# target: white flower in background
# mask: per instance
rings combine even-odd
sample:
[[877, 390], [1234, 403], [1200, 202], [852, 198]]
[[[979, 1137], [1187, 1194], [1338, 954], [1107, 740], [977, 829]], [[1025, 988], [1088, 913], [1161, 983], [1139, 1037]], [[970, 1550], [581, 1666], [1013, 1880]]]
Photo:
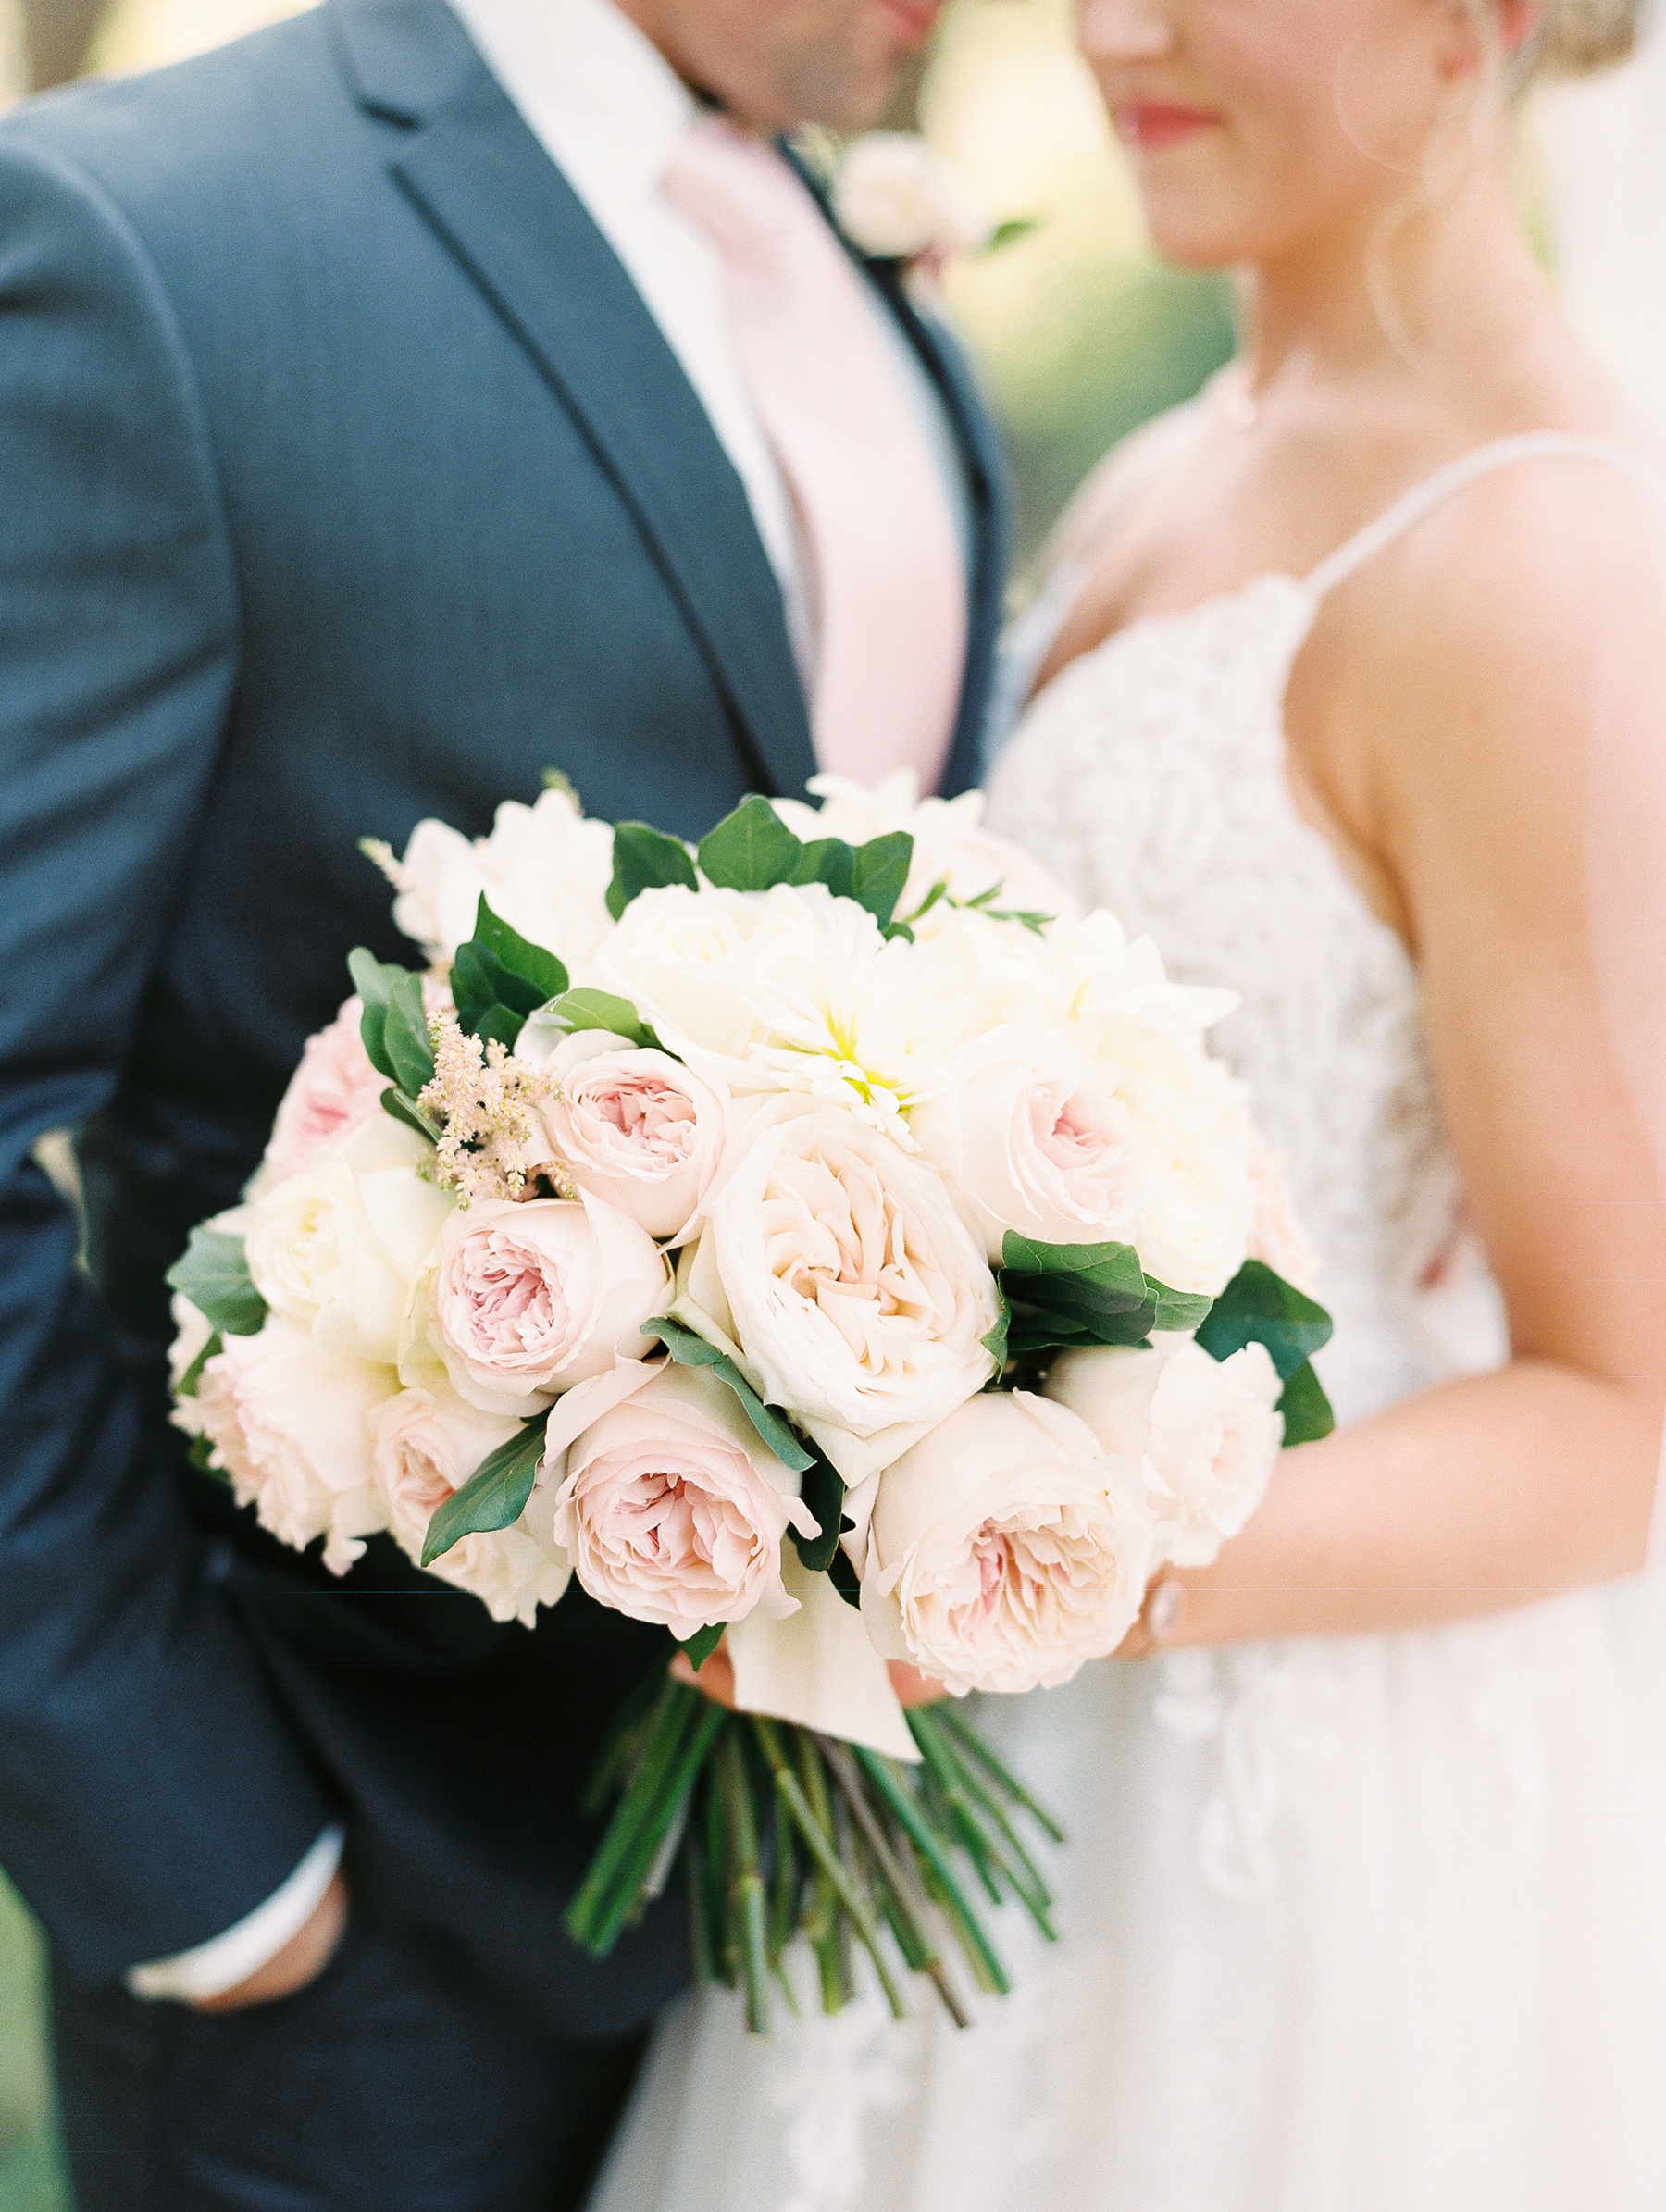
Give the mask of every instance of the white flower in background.
[[[803, 842], [832, 836], [858, 847], [884, 835], [905, 831], [915, 840], [910, 873], [895, 912], [901, 919], [915, 914], [940, 882], [954, 901], [986, 900], [1002, 912], [1023, 912], [1055, 917], [1075, 913], [1075, 903], [1055, 877], [1026, 851], [982, 828], [987, 801], [983, 791], [967, 791], [952, 799], [921, 798], [917, 771], [898, 769], [873, 788], [826, 772], [812, 778], [806, 788], [821, 801], [817, 808], [789, 799], [773, 801], [776, 812]], [[922, 938], [938, 934], [954, 909], [939, 902], [916, 926]]]
[[740, 1620], [757, 1609], [779, 1618], [796, 1609], [782, 1583], [782, 1540], [789, 1524], [815, 1534], [815, 1522], [797, 1496], [798, 1479], [761, 1441], [730, 1389], [706, 1371], [666, 1365], [581, 1434], [547, 1477], [554, 1485], [548, 1510], [553, 1542], [572, 1559], [580, 1582], [594, 1598], [630, 1618], [662, 1623], [682, 1639], [706, 1625]]
[[1139, 1228], [1143, 1203], [1141, 1148], [1119, 1090], [1119, 1071], [1089, 1058], [1066, 1032], [1032, 1025], [1003, 1025], [962, 1049], [941, 1090], [914, 1110], [910, 1124], [916, 1141], [946, 1177], [977, 1222], [991, 1263], [999, 1263], [1007, 1230], [1053, 1244], [1132, 1241]]
[[613, 833], [609, 825], [586, 819], [568, 792], [545, 790], [531, 807], [513, 800], [499, 806], [491, 835], [471, 840], [441, 821], [427, 818], [416, 825], [402, 860], [384, 862], [399, 893], [393, 907], [394, 923], [435, 962], [445, 963], [474, 934], [479, 900], [483, 892], [495, 913], [530, 941], [553, 952], [570, 968], [591, 959], [613, 926], [604, 900], [613, 873]]
[[1226, 1539], [1239, 1533], [1262, 1504], [1283, 1442], [1284, 1422], [1275, 1409], [1283, 1388], [1268, 1350], [1255, 1342], [1219, 1363], [1187, 1337], [1160, 1338], [1151, 1348], [1091, 1348], [1067, 1351], [1055, 1360], [1045, 1393], [1084, 1420], [1105, 1450], [1144, 1463], [1160, 1560], [1188, 1567], [1209, 1564]]
[[[518, 1421], [484, 1414], [442, 1388], [404, 1390], [377, 1408], [370, 1417], [373, 1469], [392, 1534], [409, 1558], [419, 1565], [432, 1514], [471, 1478], [490, 1454], [520, 1432]], [[470, 1534], [432, 1562], [427, 1572], [479, 1597], [495, 1620], [533, 1626], [538, 1607], [556, 1604], [570, 1579], [571, 1566], [517, 1523], [501, 1531]]]
[[378, 1113], [388, 1079], [373, 1065], [361, 1039], [362, 1001], [350, 996], [330, 1024], [306, 1040], [302, 1058], [280, 1104], [265, 1161], [273, 1177], [289, 1176], [311, 1165], [319, 1152], [342, 1140]]
[[1021, 1391], [976, 1396], [881, 1475], [869, 1523], [862, 1606], [877, 1647], [888, 1658], [907, 1659], [959, 1694], [976, 1689], [1013, 1694], [1065, 1682], [1087, 1659], [1113, 1652], [1138, 1616], [1150, 1569], [1153, 1536], [1138, 1464], [1106, 1455], [1088, 1425], [1063, 1408]]
[[196, 1423], [213, 1448], [213, 1460], [229, 1476], [239, 1505], [255, 1505], [260, 1523], [280, 1541], [299, 1549], [325, 1536], [324, 1564], [340, 1575], [364, 1552], [363, 1537], [386, 1526], [387, 1515], [371, 1464], [370, 1417], [398, 1386], [390, 1368], [320, 1361], [307, 1333], [274, 1314], [255, 1336], [230, 1336], [204, 1369], [196, 1402]]
[[628, 999], [671, 1050], [695, 1068], [735, 1089], [790, 1089], [849, 1108], [877, 1126], [889, 1125], [908, 1143], [901, 1116], [936, 1077], [931, 1042], [941, 1023], [901, 940], [888, 942], [867, 911], [819, 886], [777, 886], [760, 894], [667, 887], [644, 892], [627, 909], [618, 929], [583, 980]]
[[586, 1192], [578, 1200], [485, 1201], [453, 1214], [441, 1233], [429, 1290], [429, 1336], [459, 1396], [482, 1411], [529, 1418], [556, 1392], [612, 1369], [616, 1358], [639, 1357], [650, 1348], [640, 1333], [644, 1322], [665, 1310], [670, 1297], [670, 1271], [653, 1240], [629, 1217]]
[[[602, 1031], [583, 1031], [562, 1037], [541, 1065], [555, 1087], [541, 1107], [541, 1135], [574, 1183], [619, 1209], [656, 1238], [675, 1238], [685, 1230], [710, 1186], [722, 1155], [727, 1100], [707, 1082], [663, 1051], [635, 1049], [627, 1040]], [[518, 1056], [536, 1058], [539, 1047], [523, 1030]]]
[[833, 204], [836, 221], [848, 239], [862, 252], [877, 258], [910, 260], [924, 257], [938, 261], [979, 249], [988, 242], [994, 226], [931, 145], [918, 134], [876, 131], [856, 138], [846, 153], [834, 184]]
[[395, 1363], [407, 1304], [443, 1224], [454, 1211], [452, 1200], [419, 1172], [430, 1154], [424, 1139], [383, 1113], [342, 1143], [314, 1155], [311, 1166], [272, 1185], [247, 1210], [245, 1256], [251, 1278], [273, 1312], [311, 1334], [320, 1358]]
[[675, 1311], [699, 1314], [721, 1341], [740, 1347], [742, 1365], [765, 1399], [795, 1413], [850, 1483], [863, 1481], [984, 1386], [995, 1364], [983, 1338], [996, 1326], [999, 1299], [980, 1241], [967, 1226], [939, 1173], [854, 1116], [783, 1100], [766, 1105], [730, 1146], [729, 1162], [707, 1204], [701, 1239], [683, 1268], [687, 1290]]
[[1248, 1255], [1267, 1264], [1286, 1281], [1310, 1297], [1315, 1296], [1322, 1264], [1316, 1249], [1298, 1217], [1282, 1163], [1270, 1146], [1257, 1134], [1252, 1134], [1250, 1164], [1252, 1207]]

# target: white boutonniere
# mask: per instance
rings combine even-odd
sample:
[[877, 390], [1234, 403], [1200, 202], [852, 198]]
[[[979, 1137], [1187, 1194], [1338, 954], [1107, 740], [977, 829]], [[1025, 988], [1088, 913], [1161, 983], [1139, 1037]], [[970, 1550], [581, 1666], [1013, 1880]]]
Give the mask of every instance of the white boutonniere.
[[935, 279], [953, 260], [988, 254], [1015, 241], [1036, 226], [1027, 217], [999, 223], [973, 198], [946, 162], [923, 137], [912, 133], [876, 131], [855, 139], [847, 149], [833, 180], [833, 214], [844, 234], [859, 251], [874, 258], [900, 261]]

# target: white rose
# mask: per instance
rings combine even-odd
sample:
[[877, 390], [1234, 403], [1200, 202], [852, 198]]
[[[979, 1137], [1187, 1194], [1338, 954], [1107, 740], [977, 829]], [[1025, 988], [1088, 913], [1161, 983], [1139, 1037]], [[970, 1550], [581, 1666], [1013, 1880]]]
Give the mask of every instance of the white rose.
[[795, 1413], [850, 1482], [862, 1481], [984, 1386], [994, 1367], [984, 1341], [998, 1321], [998, 1295], [979, 1241], [969, 1230], [939, 1173], [852, 1115], [781, 1100], [767, 1107], [729, 1145], [728, 1164], [707, 1205], [704, 1231], [687, 1268], [688, 1305], [741, 1349], [743, 1366], [765, 1399]]
[[961, 1408], [881, 1475], [869, 1525], [862, 1604], [878, 1648], [888, 1657], [908, 1659], [960, 1694], [974, 1689], [1014, 1693], [1065, 1682], [1086, 1659], [1113, 1652], [1138, 1616], [1150, 1573], [1153, 1535], [1137, 1465], [1105, 1454], [1087, 1424], [1063, 1409], [1024, 1392], [982, 1394]]
[[239, 1504], [254, 1504], [262, 1525], [285, 1544], [302, 1549], [320, 1535], [326, 1537], [324, 1563], [338, 1575], [364, 1552], [363, 1537], [386, 1526], [386, 1513], [371, 1468], [370, 1417], [397, 1386], [388, 1368], [320, 1361], [306, 1332], [274, 1315], [255, 1336], [226, 1337], [223, 1348], [204, 1368], [194, 1416], [213, 1448], [213, 1460], [229, 1474]]
[[654, 1241], [627, 1215], [585, 1192], [578, 1200], [487, 1201], [453, 1214], [441, 1233], [429, 1295], [429, 1335], [458, 1395], [483, 1411], [530, 1417], [555, 1393], [612, 1368], [616, 1357], [636, 1357], [648, 1348], [640, 1333], [644, 1321], [664, 1311], [669, 1296], [669, 1270]]
[[706, 1371], [666, 1365], [578, 1435], [551, 1474], [555, 1485], [549, 1510], [553, 1542], [571, 1557], [581, 1584], [599, 1602], [630, 1618], [662, 1623], [683, 1640], [703, 1626], [740, 1620], [757, 1609], [780, 1618], [795, 1609], [782, 1584], [782, 1540], [789, 1524], [814, 1535], [815, 1522], [797, 1496], [797, 1477], [762, 1443], [731, 1390]]
[[[491, 1453], [519, 1433], [519, 1422], [481, 1413], [445, 1390], [406, 1389], [381, 1404], [370, 1416], [373, 1466], [393, 1537], [412, 1560], [419, 1565], [432, 1513], [472, 1477]], [[530, 1628], [540, 1605], [553, 1606], [570, 1580], [570, 1566], [517, 1523], [503, 1530], [470, 1534], [432, 1562], [427, 1571], [481, 1599], [496, 1621], [517, 1619]]]
[[999, 1263], [1009, 1229], [1052, 1245], [1134, 1240], [1142, 1214], [1141, 1149], [1118, 1088], [1119, 1071], [1088, 1058], [1064, 1031], [1007, 1024], [962, 1050], [942, 1089], [914, 1111], [910, 1126], [918, 1144], [940, 1169], [976, 1219], [991, 1261]]
[[[582, 1031], [562, 1038], [544, 1063], [560, 1088], [540, 1110], [544, 1136], [576, 1184], [617, 1208], [655, 1238], [676, 1238], [685, 1230], [715, 1174], [723, 1146], [726, 1102], [709, 1083], [662, 1051], [634, 1049], [625, 1040], [603, 1032]], [[524, 1032], [520, 1055], [528, 1057]]]
[[507, 801], [498, 808], [491, 835], [470, 841], [445, 824], [429, 818], [416, 825], [402, 862], [392, 864], [399, 893], [392, 913], [397, 926], [437, 962], [449, 962], [460, 944], [473, 938], [479, 897], [484, 892], [494, 913], [528, 940], [556, 953], [570, 969], [591, 959], [613, 926], [604, 901], [613, 872], [612, 830], [606, 824], [587, 820], [566, 792], [545, 791], [532, 806]]
[[914, 259], [925, 255], [942, 256], [972, 251], [987, 243], [993, 225], [925, 138], [914, 133], [873, 131], [854, 140], [839, 169], [834, 191], [834, 213], [840, 230], [862, 252], [879, 258]]
[[392, 1364], [398, 1356], [402, 1327], [413, 1286], [428, 1261], [441, 1226], [454, 1210], [452, 1199], [418, 1172], [431, 1155], [421, 1137], [380, 1114], [341, 1143], [315, 1155], [310, 1167], [270, 1185], [249, 1210], [244, 1252], [254, 1284], [273, 1311], [311, 1334], [321, 1357]]
[[1250, 1174], [1250, 1128], [1240, 1087], [1215, 1063], [1198, 1062], [1196, 1087], [1187, 1090], [1131, 1079], [1123, 1088], [1139, 1150], [1144, 1200], [1135, 1241], [1147, 1274], [1177, 1291], [1217, 1297], [1240, 1269], [1248, 1249], [1254, 1203]]
[[1315, 1295], [1321, 1265], [1317, 1250], [1299, 1222], [1280, 1160], [1258, 1135], [1252, 1138], [1250, 1163], [1252, 1209], [1248, 1255], [1262, 1261], [1291, 1285], [1311, 1297]]
[[1239, 1533], [1261, 1505], [1282, 1446], [1284, 1423], [1275, 1410], [1283, 1387], [1266, 1348], [1253, 1343], [1219, 1363], [1187, 1337], [1162, 1339], [1150, 1349], [1096, 1348], [1065, 1351], [1054, 1363], [1045, 1386], [1047, 1397], [1067, 1407], [1088, 1424], [1106, 1451], [1144, 1462], [1161, 1559], [1185, 1567], [1209, 1564], [1226, 1539]]

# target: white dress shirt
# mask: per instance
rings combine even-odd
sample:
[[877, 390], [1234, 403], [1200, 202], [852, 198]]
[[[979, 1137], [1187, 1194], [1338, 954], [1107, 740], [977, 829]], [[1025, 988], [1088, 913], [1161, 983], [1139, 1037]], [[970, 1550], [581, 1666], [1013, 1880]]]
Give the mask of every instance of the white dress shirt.
[[[700, 111], [692, 95], [647, 36], [608, 0], [450, 0], [478, 50], [618, 255], [678, 358], [740, 478], [764, 548], [781, 584], [793, 646], [806, 677], [814, 665], [814, 618], [802, 539], [786, 483], [747, 395], [727, 320], [725, 273], [712, 239], [659, 189], [673, 155]], [[340, 1830], [324, 1833], [284, 1885], [235, 1928], [190, 1952], [131, 1969], [126, 1984], [137, 1996], [194, 2001], [221, 1995], [265, 1965], [306, 1922], [326, 1891], [342, 1853]], [[876, 295], [875, 307], [948, 489], [964, 551], [970, 559], [970, 511], [964, 477], [940, 402], [912, 346]]]

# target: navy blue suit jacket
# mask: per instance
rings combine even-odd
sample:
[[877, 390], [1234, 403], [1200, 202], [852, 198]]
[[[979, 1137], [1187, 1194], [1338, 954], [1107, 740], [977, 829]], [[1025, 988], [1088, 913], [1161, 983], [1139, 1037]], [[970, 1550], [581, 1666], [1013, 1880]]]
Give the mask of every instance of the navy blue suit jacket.
[[[440, 0], [329, 0], [321, 10], [168, 73], [40, 102], [0, 124], [0, 1854], [75, 1976], [92, 1982], [209, 1938], [261, 1902], [343, 1806], [360, 1894], [451, 1933], [559, 2023], [599, 2032], [641, 2019], [681, 1973], [675, 1913], [654, 1917], [602, 1969], [565, 1943], [559, 1914], [590, 1845], [574, 1784], [618, 1695], [665, 1647], [574, 1593], [529, 1634], [408, 1568], [382, 1540], [344, 1584], [266, 1541], [220, 1489], [189, 1473], [166, 1421], [167, 1268], [194, 1221], [235, 1198], [305, 1038], [339, 1003], [353, 943], [399, 957], [385, 887], [355, 849], [363, 834], [401, 844], [425, 814], [480, 832], [502, 797], [534, 795], [545, 766], [564, 768], [591, 811], [698, 835], [750, 789], [797, 792], [814, 764], [779, 594], [737, 477], [666, 343], [604, 241]], [[962, 367], [882, 266], [872, 272], [944, 399], [964, 466], [976, 533], [971, 652], [949, 787], [971, 781], [997, 627], [1003, 553], [998, 464]], [[31, 1153], [43, 1131], [78, 1130], [90, 1248]]]

